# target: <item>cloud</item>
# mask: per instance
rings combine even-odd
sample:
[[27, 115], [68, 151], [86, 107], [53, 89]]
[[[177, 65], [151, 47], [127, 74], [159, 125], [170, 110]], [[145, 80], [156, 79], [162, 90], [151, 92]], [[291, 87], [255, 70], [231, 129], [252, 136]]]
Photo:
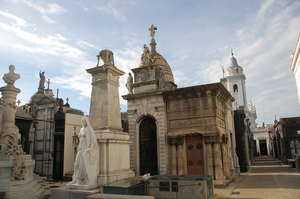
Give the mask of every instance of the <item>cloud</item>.
[[77, 40], [76, 45], [81, 48], [86, 49], [93, 48], [91, 49], [99, 50], [100, 48], [95, 46], [95, 45], [89, 43], [85, 41], [80, 40], [82, 41], [78, 41]]
[[28, 6], [33, 8], [42, 14], [42, 18], [45, 22], [49, 24], [53, 24], [57, 22], [54, 20], [53, 20], [46, 15], [51, 14], [59, 15], [64, 13], [68, 10], [59, 5], [55, 3], [46, 3], [42, 2], [34, 3], [30, 0], [24, 0], [24, 4], [25, 2]]
[[1, 10], [0, 11], [0, 15], [2, 15], [6, 17], [15, 21], [15, 22], [17, 22], [12, 25], [17, 26], [25, 27], [29, 25], [30, 25], [27, 21], [14, 15], [7, 12], [5, 12]]
[[68, 11], [66, 9], [59, 5], [55, 3], [46, 3], [42, 2], [34, 3], [30, 0], [24, 0], [25, 3], [29, 6], [35, 9], [41, 13], [44, 14], [62, 14]]
[[274, 0], [266, 0], [261, 6], [257, 13], [257, 20], [261, 20], [264, 19], [265, 15], [267, 11], [271, 6], [274, 2]]
[[123, 22], [127, 20], [125, 15], [117, 8], [117, 3], [118, 5], [119, 1], [117, 1], [111, 0], [113, 1], [108, 1], [106, 5], [99, 6], [97, 7], [99, 11], [105, 12], [105, 13], [113, 15], [114, 18], [118, 20], [123, 21]]

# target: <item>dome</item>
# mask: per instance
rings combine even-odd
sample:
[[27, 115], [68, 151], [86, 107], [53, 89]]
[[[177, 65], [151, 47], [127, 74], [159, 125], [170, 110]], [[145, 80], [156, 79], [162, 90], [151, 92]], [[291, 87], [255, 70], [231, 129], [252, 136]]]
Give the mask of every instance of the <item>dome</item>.
[[163, 56], [156, 52], [151, 52], [150, 51], [149, 56], [150, 65], [156, 65], [162, 67], [163, 67], [164, 71], [165, 79], [166, 81], [173, 82], [174, 84], [174, 79], [172, 71], [169, 65], [165, 59], [164, 60]]
[[239, 66], [235, 57], [233, 55], [230, 60], [230, 67], [233, 66]]
[[238, 65], [237, 60], [233, 55], [232, 53], [232, 57], [230, 59], [230, 65], [226, 72], [227, 76], [239, 75], [243, 74], [243, 69], [242, 67]]
[[33, 95], [32, 95], [29, 101], [29, 105], [33, 105], [44, 96], [44, 93], [42, 92], [37, 92]]

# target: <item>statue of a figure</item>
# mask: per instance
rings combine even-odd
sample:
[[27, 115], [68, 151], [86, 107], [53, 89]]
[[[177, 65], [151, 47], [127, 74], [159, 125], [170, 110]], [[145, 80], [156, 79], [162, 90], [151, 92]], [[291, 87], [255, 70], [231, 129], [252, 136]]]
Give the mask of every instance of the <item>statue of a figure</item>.
[[130, 72], [125, 86], [127, 87], [129, 94], [132, 94], [133, 92], [133, 85], [132, 87], [133, 82], [133, 78], [131, 74]]
[[87, 117], [83, 117], [81, 121], [82, 123], [82, 127], [78, 136], [79, 138], [78, 152], [76, 158], [74, 165], [74, 172], [72, 180], [68, 185], [67, 183], [67, 188], [82, 189], [90, 189], [98, 187], [97, 178], [99, 171], [99, 150], [96, 137]]
[[159, 72], [158, 79], [159, 77], [159, 89], [163, 89], [164, 91], [165, 83], [164, 75], [164, 71], [163, 67], [160, 67]]
[[105, 65], [113, 65], [114, 67], [114, 61], [113, 52], [106, 49], [101, 51], [100, 51], [98, 56], [97, 54], [98, 61], [97, 66], [99, 66], [100, 57], [102, 59]]
[[14, 82], [20, 78], [20, 75], [15, 73], [14, 70], [15, 70], [15, 66], [13, 65], [9, 65], [9, 73], [4, 74], [3, 77], [4, 82], [8, 84], [10, 86], [15, 86], [12, 84], [16, 83]]
[[45, 77], [44, 72], [45, 74], [44, 70], [42, 73], [40, 70], [39, 74], [40, 76], [39, 89], [45, 90], [44, 89]]
[[139, 65], [145, 65], [146, 66], [150, 64], [149, 57], [149, 52], [150, 52], [148, 47], [145, 43], [144, 45], [144, 49], [143, 53], [141, 57], [141, 64]]

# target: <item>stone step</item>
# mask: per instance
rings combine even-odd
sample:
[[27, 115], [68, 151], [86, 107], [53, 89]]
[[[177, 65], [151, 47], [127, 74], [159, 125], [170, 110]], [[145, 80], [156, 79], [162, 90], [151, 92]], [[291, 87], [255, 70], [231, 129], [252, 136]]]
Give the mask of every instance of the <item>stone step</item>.
[[41, 193], [45, 190], [40, 186], [42, 185], [38, 184], [35, 180], [35, 182], [31, 182], [23, 185], [18, 185], [16, 188], [15, 186], [11, 187], [9, 192], [6, 192], [5, 197], [8, 198], [33, 198], [31, 197], [37, 193], [35, 192], [41, 192]]

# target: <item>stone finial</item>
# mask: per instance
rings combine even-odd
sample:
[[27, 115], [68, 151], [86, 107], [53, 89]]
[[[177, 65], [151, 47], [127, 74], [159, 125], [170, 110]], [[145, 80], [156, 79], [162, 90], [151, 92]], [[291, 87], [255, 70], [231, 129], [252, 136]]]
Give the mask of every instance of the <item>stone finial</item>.
[[100, 58], [103, 60], [105, 66], [106, 65], [113, 65], [114, 67], [114, 61], [113, 52], [109, 50], [108, 51], [107, 49], [100, 51], [98, 56], [97, 54], [98, 63], [97, 61], [97, 66], [99, 66]]
[[7, 83], [7, 86], [14, 86], [15, 81], [19, 79], [20, 77], [20, 75], [15, 73], [14, 70], [15, 70], [15, 66], [13, 65], [9, 65], [9, 73], [4, 74], [3, 77], [4, 82]]

